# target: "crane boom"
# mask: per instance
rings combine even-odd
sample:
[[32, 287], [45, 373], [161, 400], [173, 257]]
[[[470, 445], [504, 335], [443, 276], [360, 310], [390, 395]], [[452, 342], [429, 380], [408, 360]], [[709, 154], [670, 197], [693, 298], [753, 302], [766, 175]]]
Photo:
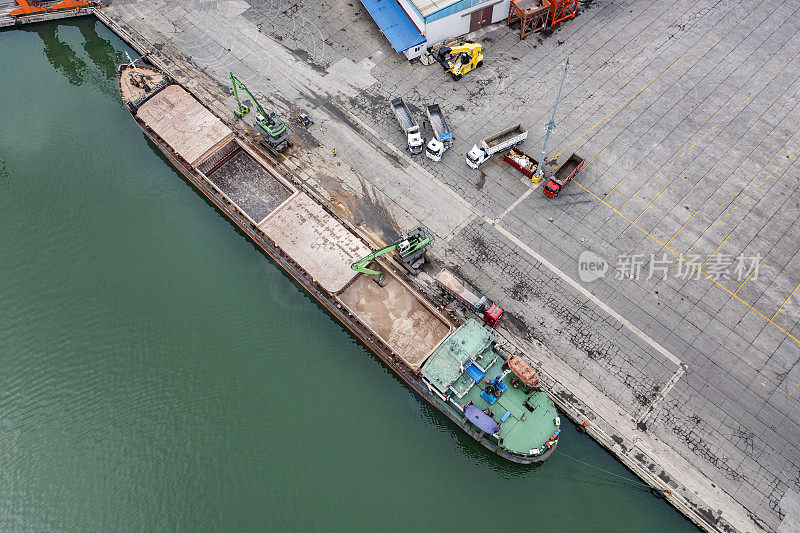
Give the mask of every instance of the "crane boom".
[[233, 89], [234, 96], [239, 107], [241, 114], [237, 113], [237, 115], [241, 116], [249, 112], [249, 108], [241, 103], [238, 93], [237, 87], [241, 89], [250, 99], [254, 104], [259, 114], [266, 117], [267, 114], [246, 86], [235, 74], [231, 72], [230, 77]]
[[351, 269], [355, 271], [367, 274], [381, 276], [383, 272], [373, 270], [365, 267], [371, 262], [382, 255], [397, 249], [399, 243], [393, 243], [370, 254], [352, 264]]

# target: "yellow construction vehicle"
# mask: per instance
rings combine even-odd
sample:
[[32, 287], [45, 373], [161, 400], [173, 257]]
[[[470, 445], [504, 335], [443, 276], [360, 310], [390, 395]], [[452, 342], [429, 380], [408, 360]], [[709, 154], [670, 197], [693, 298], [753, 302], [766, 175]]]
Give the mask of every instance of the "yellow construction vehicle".
[[465, 74], [475, 68], [482, 66], [483, 62], [482, 45], [474, 42], [465, 42], [463, 44], [451, 47], [444, 46], [437, 51], [435, 55], [436, 60], [441, 64], [445, 71], [450, 73], [454, 80], [458, 80]]

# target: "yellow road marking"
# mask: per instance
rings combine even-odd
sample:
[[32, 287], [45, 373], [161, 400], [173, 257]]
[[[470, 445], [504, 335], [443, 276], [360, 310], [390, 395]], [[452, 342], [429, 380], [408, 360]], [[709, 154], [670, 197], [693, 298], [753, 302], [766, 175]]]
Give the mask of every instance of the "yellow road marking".
[[[764, 184], [764, 182], [774, 175], [771, 172], [754, 190], [748, 195], [741, 199], [740, 202], [748, 199], [751, 198], [751, 195], [754, 194], [757, 188]], [[776, 153], [771, 157], [767, 164], [768, 164], [774, 160], [775, 158], [786, 150], [787, 150], [788, 146], [785, 146], [782, 148]], [[798, 57], [800, 57], [800, 52], [798, 52], [789, 62], [780, 69], [778, 73], [779, 73], [782, 71]], [[723, 220], [723, 219], [728, 217], [731, 213], [730, 212], [726, 213], [724, 217], [720, 218], [719, 217], [717, 223], [712, 227], [717, 227]], [[718, 124], [714, 126], [713, 126], [711, 130], [704, 135], [703, 136], [702, 138], [704, 138], [714, 130], [719, 124]], [[781, 167], [788, 162], [788, 160], [784, 160], [780, 165], [776, 167], [776, 171], [777, 170]], [[737, 205], [733, 205], [731, 211], [735, 211], [739, 206]], [[720, 216], [728, 210], [726, 209], [728, 208], [724, 209], [722, 213], [720, 213]], [[713, 214], [712, 214], [708, 216], [710, 217], [708, 218], [713, 218]], [[605, 220], [607, 221], [612, 217], [609, 217]], [[756, 177], [757, 177], [758, 173], [757, 173], [753, 176]], [[800, 148], [798, 148], [796, 152], [799, 151], [800, 151]], [[673, 237], [669, 240], [671, 241], [674, 236], [673, 234]], [[691, 248], [686, 252], [687, 254], [690, 249], [691, 251]], [[753, 121], [751, 121], [747, 123], [749, 124]], [[735, 197], [738, 195], [733, 195], [735, 199]], [[731, 140], [726, 141], [729, 143], [730, 141]], [[639, 217], [638, 216], [636, 220], [638, 220]], [[672, 266], [674, 266], [675, 263], [674, 262]], [[691, 146], [693, 147], [696, 143]], [[773, 80], [774, 78], [776, 76], [773, 76]], [[736, 293], [737, 291], [738, 293], [738, 288], [737, 289]], [[740, 286], [739, 288], [741, 288], [741, 284]], [[708, 160], [705, 161], [708, 162]], [[705, 264], [705, 263], [706, 262], [702, 263]], [[786, 92], [785, 90], [784, 93]], [[682, 153], [681, 156], [683, 155]], [[660, 172], [659, 175], [661, 174]], [[701, 238], [702, 240], [702, 235]]]
[[577, 180], [573, 179], [576, 184], [600, 202], [605, 205], [625, 220], [647, 235], [680, 260], [684, 260], [689, 265], [713, 283], [742, 303], [749, 309], [770, 323], [798, 344], [800, 344], [800, 339], [796, 338], [784, 328], [765, 315], [705, 272], [700, 268], [685, 260], [682, 254], [669, 247], [659, 239], [643, 228], [638, 225], [633, 223], [633, 221], [600, 197]]
[[718, 250], [727, 240], [733, 232], [732, 230], [726, 237], [715, 249], [707, 258], [701, 265], [701, 267], [705, 265], [705, 264]]
[[[637, 91], [631, 96], [625, 100], [618, 106], [602, 118], [590, 128], [589, 128], [554, 156], [557, 157], [576, 143], [582, 138], [600, 125], [635, 98], [690, 54], [696, 49], [714, 36], [717, 32], [712, 32], [702, 41], [693, 47], [664, 70], [644, 86]], [[752, 11], [736, 25], [740, 24], [758, 9]]]
[[605, 147], [594, 157], [585, 165], [576, 173], [575, 177], [576, 177], [587, 167], [603, 153], [607, 148], [608, 147]]
[[674, 238], [688, 223], [695, 216], [699, 210], [693, 213], [689, 218], [675, 233], [667, 242], [667, 246]]
[[[644, 187], [643, 187], [639, 189], [632, 195], [632, 196], [621, 205], [619, 209], [622, 209], [627, 203], [638, 195]], [[645, 184], [645, 188], [649, 183], [649, 181], [648, 184]]]
[[[737, 288], [736, 292], [732, 292], [727, 288], [702, 270], [702, 268], [694, 265], [685, 260], [682, 254], [671, 248], [649, 232], [637, 224], [607, 202], [592, 191], [587, 188], [577, 180], [573, 179], [579, 186], [599, 201], [632, 225], [647, 235], [677, 257], [693, 267], [701, 274], [742, 303], [749, 309], [766, 320], [786, 335], [800, 345], [800, 341], [781, 326], [774, 322], [772, 318], [769, 318], [749, 304], [736, 294], [744, 283]], [[690, 49], [682, 56], [635, 93], [606, 115], [591, 127], [585, 131], [564, 148], [556, 154], [556, 158], [559, 156], [565, 151], [576, 144], [581, 139], [595, 129], [629, 103], [635, 98], [666, 73], [679, 63], [696, 49], [707, 41], [712, 37], [718, 33], [716, 32], [712, 32], [702, 41]], [[732, 31], [746, 20], [753, 14], [760, 9], [761, 6], [758, 6], [735, 25], [731, 30]], [[773, 79], [777, 76], [800, 55], [800, 51], [771, 78]], [[756, 94], [762, 89], [760, 89], [745, 101], [746, 102]], [[708, 132], [701, 138], [705, 138], [710, 132]], [[729, 234], [720, 246], [724, 243], [730, 235]], [[713, 130], [719, 125], [715, 125], [712, 129]], [[769, 82], [768, 82], [764, 84], [765, 88]], [[760, 116], [764, 113], [762, 112], [757, 115]], [[745, 283], [750, 276], [752, 272], [745, 281]], [[674, 235], [670, 240], [676, 236]]]
[[[799, 52], [772, 77], [770, 81], [776, 77], [799, 56], [800, 56], [800, 52]], [[571, 146], [587, 133], [589, 132], [596, 127], [599, 123], [594, 126], [585, 132], [563, 150], [557, 154], [556, 153], [556, 157], [562, 153], [565, 150]], [[647, 85], [641, 89], [640, 89], [639, 93], [640, 92], [648, 87], [647, 86], [653, 82], [657, 79], [674, 65], [674, 63]], [[706, 137], [717, 128], [720, 124], [716, 124], [705, 134], [700, 138], [703, 139]], [[684, 151], [679, 157], [683, 157], [688, 150], [694, 147], [697, 143], [696, 142], [692, 144], [690, 148]], [[602, 131], [606, 130], [614, 124], [616, 124], [619, 120], [619, 118], [612, 123], [605, 127]], [[607, 196], [620, 184], [618, 183], [609, 193], [605, 195], [605, 197], [609, 197]], [[723, 122], [729, 118], [729, 115], [727, 115], [722, 119], [722, 123]], [[668, 165], [667, 169], [671, 167], [675, 162], [675, 160]], [[759, 88], [753, 96], [755, 96], [758, 92], [762, 91]], [[733, 112], [736, 112], [739, 108], [737, 107], [733, 109]], [[726, 103], [723, 107], [727, 106], [731, 103], [730, 102], [726, 102]], [[623, 180], [629, 176], [632, 171], [627, 174]], [[663, 171], [656, 176], [656, 178], [661, 175]], [[683, 57], [679, 58], [678, 62], [679, 61], [685, 57], [684, 55]], [[714, 115], [715, 116], [719, 113], [719, 109]], [[611, 217], [607, 217], [606, 221], [610, 220]], [[785, 161], [780, 165], [782, 166], [787, 162]], [[731, 142], [730, 138], [726, 143], [730, 143]], [[608, 117], [604, 117], [601, 121], [606, 119]], [[747, 102], [750, 98], [750, 97], [744, 101]], [[639, 106], [638, 102], [634, 107]], [[620, 207], [620, 208], [624, 207], [624, 206], [627, 202]], [[612, 114], [617, 110], [615, 110], [611, 112]], [[686, 55], [692, 51], [691, 49]], [[632, 98], [636, 96], [636, 94], [634, 94]], [[627, 101], [622, 104], [623, 105], [628, 102]], [[764, 85], [764, 86], [768, 85], [769, 81], [768, 83]], [[751, 121], [747, 124], [749, 125], [752, 121]], [[587, 145], [586, 144], [585, 142], [583, 146]], [[639, 215], [640, 217], [644, 212]], [[636, 220], [638, 220], [638, 216]], [[719, 152], [719, 150], [716, 151]], [[708, 162], [708, 160], [705, 161]], [[746, 16], [745, 19], [747, 18]], [[784, 93], [786, 92], [785, 90]], [[738, 131], [737, 134], [739, 133]], [[631, 199], [633, 198], [632, 196]]]
[[613, 187], [612, 190], [607, 193], [604, 197], [608, 197], [622, 182], [624, 182], [633, 171], [633, 168], [632, 170], [628, 172], [628, 174]]
[[796, 291], [799, 286], [800, 288], [800, 283], [798, 283], [798, 284], [775, 313], [772, 318], [773, 320], [782, 309], [786, 303], [792, 296]]
[[634, 223], [653, 205], [664, 192], [668, 189], [669, 185], [667, 185], [654, 199], [634, 220]]

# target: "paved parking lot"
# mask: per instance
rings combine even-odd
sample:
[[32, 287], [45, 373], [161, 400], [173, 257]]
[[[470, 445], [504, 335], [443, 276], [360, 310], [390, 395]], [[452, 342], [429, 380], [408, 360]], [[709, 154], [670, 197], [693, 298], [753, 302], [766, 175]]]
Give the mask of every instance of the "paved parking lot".
[[[607, 399], [624, 413], [629, 428], [605, 419], [626, 440], [662, 450], [657, 462], [683, 486], [711, 487], [686, 496], [708, 514], [746, 530], [754, 521], [767, 530], [787, 531], [800, 524], [800, 412], [796, 406], [800, 390], [800, 225], [800, 107], [800, 4], [792, 0], [602, 1], [583, 4], [581, 14], [548, 35], [519, 36], [501, 23], [479, 31], [475, 37], [484, 45], [485, 65], [456, 83], [437, 66], [410, 63], [392, 51], [358, 1], [282, 2], [266, 0], [172, 3], [116, 1], [110, 15], [155, 45], [181, 69], [190, 64], [217, 81], [220, 101], [232, 108], [221, 89], [230, 69], [287, 115], [302, 106], [318, 121], [309, 133], [296, 132], [297, 148], [289, 161], [312, 185], [323, 188], [350, 220], [386, 238], [420, 220], [439, 236], [435, 256], [512, 313], [508, 328], [546, 348], [553, 368], [566, 368], [591, 384], [582, 400], [602, 418]], [[537, 159], [557, 88], [559, 68], [569, 56], [571, 65], [549, 154], [560, 163], [576, 150], [588, 163], [561, 195], [551, 200], [498, 157], [474, 171], [464, 164], [464, 152], [486, 135], [521, 121], [531, 132], [523, 148]], [[440, 164], [404, 153], [405, 139], [391, 115], [387, 100], [402, 95], [422, 121], [424, 104], [440, 103], [457, 139]], [[608, 266], [603, 277], [592, 281], [578, 266], [582, 256]], [[723, 505], [731, 497], [745, 510]]]

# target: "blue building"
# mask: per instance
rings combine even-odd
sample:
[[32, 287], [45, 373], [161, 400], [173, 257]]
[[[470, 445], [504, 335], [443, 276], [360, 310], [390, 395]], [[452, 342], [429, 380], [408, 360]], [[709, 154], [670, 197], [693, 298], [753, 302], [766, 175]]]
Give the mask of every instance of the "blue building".
[[435, 45], [508, 18], [510, 0], [361, 0], [364, 6], [397, 52], [403, 52], [409, 60], [418, 57]]

